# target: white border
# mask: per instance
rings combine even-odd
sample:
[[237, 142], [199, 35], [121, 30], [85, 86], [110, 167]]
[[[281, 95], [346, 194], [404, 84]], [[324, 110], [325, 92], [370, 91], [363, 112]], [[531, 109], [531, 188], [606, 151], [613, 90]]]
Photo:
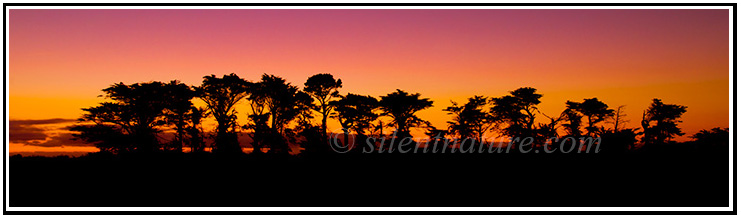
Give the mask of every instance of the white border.
[[[731, 164], [729, 170], [729, 207], [9, 207], [8, 202], [9, 194], [5, 194], [4, 206], [6, 211], [732, 211], [736, 203], [733, 202], [733, 196], [736, 192], [732, 182], [732, 177], [736, 170], [732, 163], [733, 159], [732, 147], [729, 147], [729, 159]], [[5, 44], [6, 82], [9, 81], [9, 21], [9, 9], [729, 9], [729, 24], [733, 24], [733, 8], [726, 6], [7, 6], [5, 10], [6, 40]], [[736, 79], [732, 73], [734, 60], [733, 49], [729, 49], [729, 132], [734, 134], [733, 100], [735, 96], [732, 86]], [[7, 160], [8, 155], [6, 147], [6, 152], [3, 157], [6, 178], [9, 174], [9, 164]], [[733, 48], [733, 27], [729, 26], [729, 48]], [[6, 107], [8, 103], [8, 87], [3, 84]], [[4, 108], [5, 118], [9, 118], [8, 108]], [[9, 192], [9, 179], [7, 178], [5, 191]], [[9, 140], [9, 133], [5, 132], [5, 138]], [[4, 126], [9, 127], [7, 119]]]

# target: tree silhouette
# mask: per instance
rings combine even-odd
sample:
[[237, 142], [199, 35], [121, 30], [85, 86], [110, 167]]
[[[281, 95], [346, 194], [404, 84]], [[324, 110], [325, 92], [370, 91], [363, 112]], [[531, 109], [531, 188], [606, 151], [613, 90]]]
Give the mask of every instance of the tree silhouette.
[[614, 114], [614, 110], [608, 109], [607, 105], [596, 98], [589, 98], [578, 104], [577, 111], [587, 118], [587, 127], [585, 128], [588, 136], [593, 136], [599, 129], [596, 124], [603, 121]]
[[431, 125], [427, 127], [427, 131], [424, 133], [431, 139], [443, 139], [449, 134], [448, 130], [440, 129], [437, 128]]
[[601, 153], [624, 153], [634, 149], [637, 142], [638, 128], [622, 128], [621, 125], [629, 121], [623, 118], [628, 117], [624, 112], [625, 105], [621, 105], [609, 115], [606, 115], [610, 121], [615, 126], [611, 128], [600, 127], [595, 129], [595, 134], [601, 138]]
[[340, 96], [338, 89], [342, 87], [342, 81], [339, 79], [335, 80], [331, 74], [321, 73], [309, 77], [305, 83], [303, 91], [310, 95], [320, 103], [316, 109], [322, 116], [321, 128], [325, 139], [327, 138], [327, 120], [334, 106], [329, 103], [334, 98], [339, 98]]
[[127, 133], [122, 128], [122, 126], [110, 124], [99, 124], [101, 123], [93, 125], [74, 125], [70, 127], [70, 130], [74, 132], [73, 136], [78, 139], [94, 144], [102, 152], [117, 154], [121, 153], [132, 152], [136, 149], [134, 143]]
[[452, 133], [457, 134], [461, 139], [468, 138], [474, 138], [478, 140], [482, 140], [483, 136], [493, 125], [493, 117], [487, 111], [487, 107], [490, 103], [489, 98], [482, 96], [476, 96], [469, 98], [467, 103], [463, 105], [459, 105], [455, 102], [452, 102], [452, 105], [443, 110], [454, 116], [452, 121], [448, 121], [448, 130]]
[[623, 153], [627, 151], [632, 150], [637, 142], [637, 135], [636, 131], [639, 129], [629, 129], [609, 130], [601, 129], [601, 133], [599, 133], [601, 140], [600, 153]]
[[365, 136], [367, 130], [372, 126], [372, 122], [377, 119], [379, 115], [375, 111], [378, 107], [379, 103], [377, 99], [371, 96], [363, 96], [350, 93], [339, 99], [329, 103], [335, 107], [335, 113], [332, 114], [332, 117], [338, 119], [343, 129], [344, 135], [344, 140], [345, 144], [349, 144], [349, 140], [348, 136], [350, 131], [355, 131], [356, 134]]
[[[313, 118], [312, 110], [316, 107], [313, 103], [313, 98], [308, 94], [298, 90], [293, 97], [294, 104], [289, 108], [289, 113], [283, 114], [286, 116], [292, 116], [293, 118], [288, 120], [290, 122], [295, 122], [295, 126], [283, 130], [290, 143], [299, 143], [301, 137], [307, 138], [304, 141], [310, 142], [314, 140], [309, 139], [316, 136], [307, 136], [313, 134], [314, 125], [310, 122]], [[289, 150], [284, 151], [289, 153]]]
[[724, 128], [716, 127], [709, 130], [702, 129], [697, 133], [691, 136], [695, 142], [702, 146], [705, 150], [720, 154], [727, 154], [730, 141], [729, 140], [729, 128]]
[[204, 132], [201, 123], [202, 123], [202, 119], [208, 116], [207, 109], [203, 108], [197, 107], [192, 106], [189, 113], [186, 115], [190, 122], [190, 126], [186, 128], [189, 136], [189, 144], [191, 148], [191, 153], [196, 153], [203, 152], [205, 148], [204, 136]]
[[270, 114], [271, 127], [271, 131], [268, 138], [272, 144], [270, 151], [274, 153], [284, 153], [291, 152], [283, 136], [287, 127], [286, 125], [301, 115], [305, 115], [313, 106], [313, 99], [306, 93], [298, 90], [298, 87], [292, 85], [282, 78], [273, 75], [263, 74], [260, 84], [264, 87], [265, 102], [267, 109]]
[[235, 107], [237, 103], [248, 95], [247, 90], [249, 83], [232, 72], [231, 74], [219, 78], [214, 75], [205, 76], [201, 86], [196, 88], [200, 98], [205, 102], [211, 114], [217, 122], [215, 144], [214, 152], [219, 153], [243, 153], [239, 144], [235, 128], [238, 127]]
[[252, 147], [253, 149], [252, 153], [262, 153], [263, 146], [267, 146], [266, 138], [270, 133], [271, 129], [268, 124], [270, 120], [270, 114], [266, 107], [269, 99], [267, 83], [258, 82], [253, 83], [249, 83], [247, 91], [249, 95], [247, 98], [251, 110], [248, 114], [249, 123], [245, 125], [244, 128], [252, 131], [249, 134], [252, 140]]
[[[533, 147], [547, 143], [578, 143], [577, 137], [582, 137], [582, 118], [587, 117], [585, 130], [587, 136], [603, 138], [603, 149], [608, 152], [626, 152], [634, 150], [639, 129], [625, 128], [624, 105], [613, 110], [597, 98], [585, 99], [581, 102], [566, 101], [566, 109], [557, 117], [551, 117], [538, 110], [541, 96], [535, 88], [525, 87], [510, 91], [508, 95], [494, 98], [478, 95], [468, 98], [466, 103], [461, 105], [455, 102], [443, 110], [453, 117], [446, 130], [440, 130], [414, 114], [432, 106], [434, 102], [418, 93], [411, 94], [399, 89], [378, 99], [371, 96], [349, 93], [345, 96], [339, 95], [338, 89], [342, 87], [342, 81], [329, 74], [316, 74], [307, 79], [303, 91], [279, 76], [264, 73], [258, 82], [249, 82], [233, 73], [219, 77], [214, 75], [204, 76], [201, 86], [191, 87], [174, 79], [168, 83], [152, 82], [129, 84], [118, 83], [103, 89], [105, 101], [96, 106], [85, 108], [79, 124], [70, 127], [74, 137], [95, 144], [101, 151], [117, 154], [129, 152], [152, 152], [164, 149], [181, 152], [188, 145], [194, 153], [206, 151], [203, 118], [213, 116], [217, 123], [212, 151], [216, 153], [235, 154], [242, 152], [237, 136], [242, 128], [250, 135], [254, 153], [261, 153], [264, 147], [274, 154], [288, 154], [296, 144], [307, 151], [320, 151], [327, 146], [327, 118], [337, 119], [342, 126], [346, 144], [351, 133], [356, 134], [355, 142], [363, 141], [367, 134], [383, 137], [384, 122], [377, 118], [388, 115], [392, 121], [385, 127], [394, 127], [396, 137], [411, 137], [410, 129], [424, 125], [432, 143], [450, 143], [446, 136], [482, 140], [484, 135], [493, 128], [500, 130], [503, 135], [522, 138], [535, 137]], [[674, 137], [684, 135], [678, 127], [681, 115], [686, 112], [686, 106], [665, 104], [659, 99], [654, 99], [648, 110], [644, 112], [641, 123], [644, 145], [671, 144]], [[722, 136], [729, 131], [718, 129], [704, 130], [694, 135], [695, 141], [683, 145], [695, 146], [699, 144], [723, 145]], [[238, 127], [236, 107], [243, 100], [248, 103], [247, 124]], [[559, 137], [559, 127], [565, 128], [566, 136], [574, 138], [573, 142], [550, 140]], [[206, 108], [195, 107], [191, 100], [197, 96], [206, 103]], [[322, 114], [322, 125], [313, 124], [314, 110]], [[161, 142], [164, 137], [160, 133], [173, 131], [175, 137], [170, 141]], [[534, 124], [538, 113], [551, 121]], [[606, 120], [614, 126], [608, 128], [597, 126]], [[382, 143], [379, 147], [396, 146], [389, 142]]]
[[622, 129], [622, 125], [629, 122], [630, 121], [624, 118], [628, 115], [624, 113], [626, 106], [622, 105], [615, 109], [613, 116], [614, 117], [610, 117], [610, 122], [614, 124], [614, 128], [612, 129], [615, 133]]
[[492, 98], [493, 105], [490, 112], [499, 125], [506, 125], [506, 127], [502, 130], [505, 135], [516, 137], [528, 137], [534, 135], [534, 122], [537, 110], [537, 106], [540, 102], [542, 95], [537, 93], [535, 88], [527, 87], [519, 88], [513, 91], [510, 91], [510, 95], [496, 98]]
[[174, 126], [176, 133], [175, 138], [172, 144], [174, 144], [174, 150], [178, 152], [182, 152], [188, 127], [190, 120], [188, 114], [192, 112], [193, 105], [191, 101], [196, 95], [195, 91], [187, 85], [175, 80], [165, 85], [165, 89], [168, 100], [166, 103], [164, 116], [167, 124]]
[[105, 98], [109, 99], [113, 102], [103, 102], [98, 106], [82, 109], [86, 112], [79, 121], [94, 123], [96, 125], [80, 125], [72, 127], [71, 130], [79, 132], [75, 136], [89, 142], [95, 142], [103, 151], [120, 152], [152, 152], [161, 148], [156, 134], [162, 131], [158, 128], [166, 123], [165, 116], [165, 110], [168, 105], [169, 95], [166, 85], [160, 82], [150, 82], [148, 83], [137, 83], [129, 85], [121, 83], [115, 84], [103, 90]]
[[252, 142], [253, 154], [262, 153], [262, 149], [264, 146], [268, 146], [269, 142], [267, 142], [267, 136], [270, 135], [271, 129], [268, 124], [270, 120], [270, 114], [267, 109], [267, 103], [269, 99], [268, 92], [268, 88], [266, 84], [261, 82], [257, 82], [248, 84], [248, 90], [249, 96], [247, 97], [251, 112], [248, 115], [249, 122], [243, 127], [246, 129], [251, 131], [250, 135]]
[[574, 137], [582, 136], [581, 129], [581, 125], [583, 116], [577, 111], [580, 109], [580, 102], [566, 101], [566, 108], [561, 114], [563, 118], [568, 122], [562, 125], [566, 129], [567, 135]]
[[647, 110], [643, 114], [641, 124], [644, 130], [644, 136], [642, 140], [644, 143], [651, 144], [670, 143], [672, 138], [675, 136], [682, 136], [684, 134], [678, 126], [678, 123], [681, 123], [680, 117], [685, 113], [687, 108], [686, 106], [671, 104], [665, 104], [659, 99], [655, 98]]
[[409, 129], [420, 125], [427, 122], [419, 118], [414, 114], [419, 111], [427, 108], [432, 107], [433, 102], [427, 98], [420, 98], [420, 93], [410, 94], [397, 88], [396, 91], [385, 96], [381, 96], [381, 100], [379, 102], [383, 115], [391, 117], [396, 128], [397, 133], [401, 136], [410, 136]]
[[716, 127], [709, 130], [702, 129], [695, 134], [691, 136], [694, 140], [699, 141], [710, 141], [721, 140], [727, 142], [728, 142], [729, 132], [729, 128], [724, 128]]
[[569, 134], [574, 137], [581, 136], [581, 130], [580, 130], [582, 118], [587, 117], [587, 127], [585, 128], [588, 136], [592, 136], [600, 130], [600, 128], [595, 126], [600, 122], [604, 121], [614, 115], [614, 110], [608, 109], [607, 105], [596, 98], [591, 98], [589, 99], [585, 99], [581, 102], [566, 101], [567, 108], [562, 113], [562, 117], [569, 121], [564, 126]]
[[536, 133], [538, 137], [535, 142], [542, 144], [548, 142], [550, 146], [556, 145], [555, 144], [556, 139], [550, 139], [555, 137], [559, 137], [558, 130], [558, 124], [565, 119], [564, 118], [563, 114], [558, 117], [551, 117], [541, 113], [544, 116], [550, 120], [548, 123], [540, 123], [536, 129]]

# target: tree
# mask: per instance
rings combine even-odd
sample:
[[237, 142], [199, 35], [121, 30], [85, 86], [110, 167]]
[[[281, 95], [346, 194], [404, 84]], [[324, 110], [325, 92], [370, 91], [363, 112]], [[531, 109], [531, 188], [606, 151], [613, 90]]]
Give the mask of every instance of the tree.
[[195, 91], [191, 87], [176, 80], [174, 80], [169, 83], [165, 84], [165, 88], [167, 99], [165, 107], [165, 121], [170, 125], [174, 127], [175, 133], [175, 138], [172, 143], [174, 147], [173, 149], [178, 152], [182, 152], [188, 128], [189, 118], [188, 114], [192, 112], [193, 105], [191, 101], [196, 95]]
[[310, 116], [307, 112], [313, 108], [313, 99], [306, 93], [298, 90], [298, 87], [292, 85], [282, 78], [272, 75], [264, 74], [259, 83], [263, 90], [261, 95], [264, 95], [267, 112], [270, 112], [271, 130], [267, 137], [271, 145], [270, 152], [281, 153], [285, 153], [289, 152], [287, 142], [283, 139], [287, 124], [302, 116], [306, 118]]
[[335, 112], [331, 117], [338, 119], [343, 129], [344, 134], [345, 144], [348, 144], [349, 139], [348, 136], [350, 131], [355, 131], [356, 134], [365, 135], [367, 130], [372, 126], [372, 122], [376, 120], [379, 115], [375, 111], [378, 107], [378, 100], [371, 96], [364, 96], [350, 93], [339, 99], [329, 103], [335, 108]]
[[684, 135], [677, 123], [681, 123], [680, 117], [686, 112], [687, 106], [671, 104], [665, 104], [659, 99], [655, 98], [652, 103], [646, 111], [644, 111], [641, 124], [644, 130], [644, 136], [642, 140], [644, 143], [653, 144], [670, 143], [672, 138]]
[[207, 117], [208, 115], [207, 109], [203, 108], [197, 107], [192, 106], [189, 113], [186, 115], [190, 122], [190, 126], [186, 128], [189, 136], [189, 144], [191, 149], [191, 153], [203, 152], [205, 148], [204, 136], [204, 132], [201, 124], [203, 118]]
[[606, 104], [596, 98], [589, 98], [591, 99], [586, 99], [581, 103], [579, 104], [579, 108], [577, 109], [583, 116], [587, 118], [587, 126], [586, 128], [588, 136], [593, 136], [594, 133], [598, 131], [599, 127], [596, 127], [596, 124], [603, 121], [614, 114], [614, 110], [608, 108]]
[[270, 114], [267, 109], [267, 103], [269, 100], [267, 83], [258, 82], [254, 83], [251, 83], [248, 87], [249, 96], [247, 98], [250, 105], [251, 112], [248, 113], [249, 123], [243, 127], [246, 129], [253, 131], [249, 134], [252, 140], [253, 153], [262, 153], [263, 146], [269, 143], [264, 138], [270, 134], [271, 129], [268, 123], [270, 120]]
[[629, 122], [630, 121], [624, 118], [628, 115], [624, 113], [626, 105], [622, 105], [615, 109], [615, 114], [614, 112], [613, 117], [610, 118], [610, 122], [614, 124], [613, 132], [617, 132], [622, 129], [621, 124], [624, 124]]
[[562, 117], [568, 122], [562, 125], [566, 130], [568, 135], [574, 137], [581, 136], [581, 125], [583, 116], [579, 114], [578, 110], [580, 107], [580, 102], [566, 101], [566, 109], [561, 113]]
[[97, 106], [83, 109], [85, 112], [80, 121], [93, 123], [95, 125], [78, 125], [71, 127], [71, 131], [76, 131], [75, 137], [94, 143], [102, 150], [116, 153], [123, 152], [151, 152], [161, 149], [156, 135], [161, 132], [160, 127], [166, 123], [165, 116], [165, 110], [168, 105], [169, 98], [166, 86], [160, 82], [150, 82], [127, 85], [122, 83], [115, 84], [103, 90], [105, 98], [112, 102], [104, 102]]
[[334, 106], [329, 103], [334, 98], [338, 98], [340, 97], [338, 89], [342, 87], [342, 81], [339, 79], [335, 80], [331, 74], [321, 73], [309, 77], [305, 83], [303, 91], [310, 95], [320, 103], [316, 109], [322, 116], [322, 121], [321, 126], [324, 138], [327, 139], [327, 120]]
[[588, 136], [592, 136], [601, 129], [595, 125], [614, 115], [614, 110], [608, 109], [607, 105], [596, 98], [591, 98], [589, 99], [584, 99], [582, 102], [566, 101], [566, 109], [563, 111], [561, 116], [569, 122], [563, 125], [569, 134], [574, 137], [581, 136], [581, 130], [580, 130], [582, 118], [587, 117], [587, 127], [585, 128]]
[[[308, 94], [301, 91], [297, 91], [294, 96], [294, 105], [290, 109], [290, 116], [292, 116], [291, 122], [296, 123], [293, 126], [284, 130], [284, 135], [288, 138], [288, 142], [302, 144], [307, 143], [317, 143], [314, 135], [316, 130], [314, 125], [310, 122], [313, 118], [312, 108], [313, 109], [317, 107], [313, 103], [313, 98]], [[303, 136], [303, 141], [300, 140]]]
[[205, 102], [211, 114], [215, 119], [217, 123], [216, 132], [215, 146], [214, 153], [243, 153], [240, 147], [235, 129], [238, 127], [235, 107], [237, 103], [243, 99], [248, 95], [247, 90], [249, 82], [232, 73], [219, 78], [214, 75], [205, 76], [201, 86], [196, 88], [200, 98]]
[[502, 130], [504, 134], [513, 137], [530, 137], [534, 136], [534, 124], [538, 103], [539, 105], [542, 94], [536, 93], [536, 88], [525, 87], [523, 88], [519, 88], [513, 91], [510, 91], [510, 95], [496, 98], [492, 98], [493, 105], [490, 112], [499, 125], [507, 125]]
[[690, 137], [692, 138], [696, 141], [707, 143], [712, 143], [719, 142], [728, 143], [729, 141], [729, 128], [725, 128], [715, 127], [710, 130], [706, 130], [704, 129], [693, 135]]
[[697, 133], [691, 136], [696, 144], [703, 150], [712, 152], [716, 154], [727, 154], [730, 143], [729, 138], [729, 128], [724, 128], [716, 127], [709, 130], [702, 129]]
[[623, 129], [608, 131], [603, 128], [604, 132], [600, 133], [601, 142], [600, 151], [602, 153], [623, 153], [633, 149], [637, 141], [636, 139], [637, 135], [636, 131], [639, 129]]
[[452, 133], [457, 134], [461, 139], [468, 138], [475, 138], [478, 140], [482, 140], [483, 136], [493, 125], [493, 117], [486, 111], [487, 107], [490, 103], [489, 98], [482, 96], [476, 96], [469, 98], [467, 103], [463, 105], [459, 105], [455, 102], [452, 102], [452, 105], [443, 110], [454, 116], [452, 121], [448, 121], [448, 130]]
[[396, 128], [397, 133], [402, 136], [410, 136], [409, 129], [421, 125], [427, 122], [419, 118], [414, 114], [419, 111], [432, 107], [433, 101], [429, 100], [429, 98], [420, 98], [421, 94], [418, 93], [410, 94], [397, 88], [396, 91], [385, 96], [381, 96], [381, 100], [379, 102], [382, 115], [391, 117]]
[[291, 111], [294, 105], [295, 96], [298, 91], [298, 87], [292, 85], [282, 78], [274, 75], [263, 74], [261, 81], [259, 83], [264, 87], [265, 102], [267, 109], [271, 116], [270, 121], [271, 127], [280, 133], [283, 131], [285, 124], [294, 119], [297, 114]]
[[95, 124], [93, 125], [72, 125], [69, 129], [75, 133], [72, 134], [74, 138], [82, 140], [86, 142], [94, 144], [100, 151], [115, 154], [130, 152], [135, 151], [135, 144], [126, 132], [121, 126], [110, 124]]
[[551, 117], [541, 113], [544, 116], [550, 120], [548, 123], [540, 123], [536, 129], [536, 133], [538, 137], [536, 140], [536, 144], [540, 144], [548, 142], [550, 146], [555, 144], [555, 139], [550, 139], [554, 137], [556, 138], [559, 137], [558, 132], [558, 124], [565, 119], [563, 115], [557, 117]]

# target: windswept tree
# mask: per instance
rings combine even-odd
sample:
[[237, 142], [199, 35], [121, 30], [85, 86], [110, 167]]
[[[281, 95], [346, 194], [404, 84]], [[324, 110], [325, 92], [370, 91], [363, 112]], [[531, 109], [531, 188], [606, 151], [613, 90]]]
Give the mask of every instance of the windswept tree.
[[614, 113], [612, 117], [609, 118], [609, 122], [613, 124], [614, 126], [612, 130], [613, 132], [617, 132], [624, 128], [624, 125], [630, 121], [626, 119], [627, 115], [626, 113], [625, 115], [625, 110], [626, 106], [622, 105], [617, 108], [616, 108]]
[[538, 100], [542, 97], [542, 94], [536, 93], [536, 88], [525, 87], [510, 91], [510, 95], [508, 95], [496, 98], [492, 98], [493, 105], [490, 112], [499, 125], [506, 125], [502, 130], [505, 135], [513, 137], [531, 137], [535, 135], [534, 125], [536, 116], [538, 110], [537, 105], [542, 101]]
[[305, 92], [318, 101], [318, 107], [314, 109], [322, 115], [322, 120], [321, 127], [324, 139], [326, 139], [327, 125], [327, 120], [334, 106], [330, 103], [333, 99], [341, 97], [340, 96], [338, 89], [342, 87], [342, 82], [340, 79], [336, 79], [331, 74], [325, 73], [321, 73], [309, 77], [305, 83], [303, 91]]
[[564, 123], [562, 126], [566, 129], [567, 135], [577, 137], [582, 135], [581, 129], [582, 119], [583, 117], [578, 111], [580, 107], [580, 102], [566, 101], [566, 108], [561, 114], [564, 119], [567, 123]]
[[671, 104], [665, 104], [659, 99], [655, 98], [647, 110], [643, 112], [642, 124], [644, 136], [642, 140], [644, 143], [651, 144], [670, 143], [675, 136], [682, 136], [684, 134], [678, 126], [678, 123], [681, 123], [680, 117], [686, 112], [687, 106]]
[[451, 102], [453, 104], [442, 111], [446, 111], [449, 115], [453, 115], [453, 121], [448, 121], [448, 132], [457, 134], [459, 138], [463, 139], [468, 138], [474, 138], [478, 140], [482, 140], [483, 136], [493, 125], [493, 117], [487, 111], [490, 103], [489, 98], [482, 96], [475, 96], [468, 99], [468, 102], [463, 105], [459, 105], [455, 102]]
[[589, 98], [580, 103], [578, 110], [583, 116], [587, 118], [587, 127], [585, 128], [587, 131], [587, 135], [593, 136], [600, 128], [595, 125], [614, 115], [614, 110], [608, 108], [606, 104], [596, 98]]
[[410, 94], [397, 88], [396, 91], [385, 96], [381, 96], [381, 100], [379, 102], [382, 115], [391, 117], [397, 132], [400, 136], [410, 136], [410, 128], [416, 127], [423, 124], [427, 123], [426, 121], [421, 119], [415, 115], [416, 112], [432, 107], [433, 101], [429, 100], [429, 98], [420, 98], [421, 94], [418, 93]]
[[629, 151], [635, 149], [639, 128], [624, 128], [625, 124], [630, 120], [624, 119], [628, 116], [625, 113], [625, 105], [622, 105], [615, 109], [614, 113], [608, 119], [609, 123], [612, 123], [613, 128], [606, 128], [602, 127], [598, 129], [597, 133], [601, 139], [602, 144], [600, 149], [604, 153], [620, 153]]
[[236, 129], [238, 126], [237, 121], [237, 113], [235, 107], [239, 101], [243, 99], [248, 95], [247, 90], [249, 82], [232, 73], [219, 78], [214, 75], [205, 76], [201, 86], [195, 88], [200, 97], [206, 104], [211, 114], [217, 122], [215, 144], [214, 152], [219, 153], [241, 153], [242, 151], [239, 145]]
[[344, 142], [348, 145], [350, 131], [353, 131], [357, 134], [362, 135], [366, 135], [366, 131], [372, 126], [372, 122], [376, 120], [379, 116], [375, 111], [378, 107], [378, 100], [371, 96], [364, 96], [350, 93], [338, 100], [332, 101], [329, 103], [335, 107], [335, 111], [332, 115], [332, 117], [338, 119], [342, 127], [344, 134]]
[[104, 102], [98, 106], [82, 109], [86, 112], [79, 121], [93, 123], [93, 125], [78, 125], [71, 127], [71, 131], [76, 131], [75, 137], [96, 144], [102, 151], [117, 152], [152, 152], [160, 149], [157, 134], [163, 130], [159, 129], [166, 123], [164, 113], [170, 99], [165, 83], [158, 82], [147, 82], [128, 85], [121, 83], [115, 84], [103, 90], [105, 98], [112, 101]]

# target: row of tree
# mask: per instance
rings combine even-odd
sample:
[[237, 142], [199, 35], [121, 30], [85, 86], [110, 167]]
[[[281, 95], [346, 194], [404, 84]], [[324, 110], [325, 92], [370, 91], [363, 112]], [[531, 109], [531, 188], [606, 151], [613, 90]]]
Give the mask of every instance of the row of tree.
[[[446, 129], [438, 129], [416, 115], [418, 111], [432, 107], [433, 101], [420, 95], [399, 90], [378, 98], [372, 96], [349, 93], [341, 96], [342, 81], [329, 74], [317, 74], [308, 78], [302, 89], [275, 75], [263, 74], [259, 81], [248, 81], [233, 73], [219, 77], [214, 75], [204, 76], [201, 86], [189, 86], [178, 81], [127, 84], [119, 83], [103, 89], [107, 101], [85, 109], [80, 124], [71, 127], [77, 138], [94, 144], [103, 151], [115, 153], [132, 152], [181, 151], [187, 146], [194, 152], [201, 152], [210, 146], [214, 153], [234, 154], [243, 152], [237, 137], [243, 130], [252, 140], [253, 152], [260, 153], [264, 147], [273, 153], [289, 153], [291, 144], [299, 144], [308, 152], [326, 150], [328, 143], [327, 122], [330, 118], [338, 120], [343, 129], [346, 144], [351, 133], [357, 136], [382, 135], [384, 127], [391, 127], [398, 137], [409, 137], [412, 128], [425, 128], [430, 138], [444, 136], [461, 139], [471, 138], [481, 142], [486, 133], [496, 132], [509, 137], [534, 137], [541, 143], [552, 137], [604, 137], [628, 149], [636, 143], [637, 136], [642, 135], [642, 142], [646, 144], [666, 143], [683, 134], [678, 126], [682, 114], [686, 112], [686, 106], [665, 103], [656, 98], [644, 113], [640, 129], [623, 128], [625, 121], [624, 106], [611, 109], [597, 98], [585, 99], [581, 102], [567, 101], [566, 108], [560, 115], [552, 117], [540, 112], [537, 107], [542, 96], [535, 88], [526, 87], [517, 89], [502, 97], [473, 96], [463, 104], [454, 103], [443, 110], [453, 117]], [[241, 103], [249, 104], [249, 111], [243, 115], [248, 118], [247, 124], [238, 124], [236, 106]], [[205, 118], [213, 118], [217, 124], [214, 131], [205, 131], [202, 123]], [[195, 97], [205, 102], [205, 108], [196, 107], [192, 101]], [[167, 131], [174, 132], [174, 139], [164, 139], [161, 134]], [[546, 123], [535, 123], [538, 114], [548, 119]], [[320, 116], [321, 122], [314, 125], [315, 114]], [[391, 119], [390, 124], [383, 124], [381, 117]], [[214, 143], [207, 145], [206, 138], [212, 138]], [[611, 127], [600, 126], [608, 123], [612, 123]]]

